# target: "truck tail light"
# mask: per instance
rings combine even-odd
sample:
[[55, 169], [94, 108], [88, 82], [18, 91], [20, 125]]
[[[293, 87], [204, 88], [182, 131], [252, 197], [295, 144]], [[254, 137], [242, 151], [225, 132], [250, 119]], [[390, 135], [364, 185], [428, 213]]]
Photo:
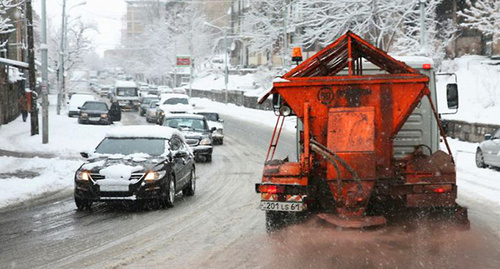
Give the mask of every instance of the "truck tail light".
[[441, 193], [448, 193], [452, 192], [452, 185], [428, 185], [423, 187], [424, 191], [428, 192]]
[[272, 185], [260, 185], [259, 187], [259, 191], [262, 193], [268, 193], [273, 194], [284, 193], [284, 186]]
[[431, 69], [431, 64], [423, 64], [422, 68], [423, 66], [423, 69], [427, 70]]

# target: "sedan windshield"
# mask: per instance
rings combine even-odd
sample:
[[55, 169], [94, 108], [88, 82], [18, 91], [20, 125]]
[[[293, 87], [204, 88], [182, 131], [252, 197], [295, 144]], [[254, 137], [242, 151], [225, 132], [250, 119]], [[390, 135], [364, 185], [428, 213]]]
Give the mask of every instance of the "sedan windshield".
[[105, 138], [98, 146], [95, 152], [101, 154], [116, 154], [129, 155], [139, 153], [145, 153], [154, 156], [159, 156], [165, 152], [165, 139], [157, 138]]
[[202, 131], [207, 130], [208, 130], [208, 128], [203, 119], [191, 118], [166, 118], [163, 125], [166, 126], [173, 128], [189, 129]]
[[83, 105], [82, 109], [85, 110], [90, 110], [103, 111], [107, 111], [108, 109], [107, 105], [106, 103], [96, 102], [87, 102]]
[[188, 99], [184, 98], [172, 98], [165, 100], [166, 101], [162, 104], [176, 105], [174, 104], [189, 104]]
[[143, 101], [144, 104], [150, 104], [150, 102], [158, 100], [158, 98], [154, 98], [154, 97], [152, 98], [144, 98]]

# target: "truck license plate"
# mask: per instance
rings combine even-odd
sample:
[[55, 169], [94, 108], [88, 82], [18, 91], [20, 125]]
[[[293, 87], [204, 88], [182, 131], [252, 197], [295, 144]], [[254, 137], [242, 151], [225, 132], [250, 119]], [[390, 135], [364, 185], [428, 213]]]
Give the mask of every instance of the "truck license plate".
[[277, 202], [261, 201], [260, 205], [261, 209], [261, 210], [270, 211], [288, 211], [299, 212], [304, 210], [304, 206], [303, 203], [299, 203], [281, 202]]

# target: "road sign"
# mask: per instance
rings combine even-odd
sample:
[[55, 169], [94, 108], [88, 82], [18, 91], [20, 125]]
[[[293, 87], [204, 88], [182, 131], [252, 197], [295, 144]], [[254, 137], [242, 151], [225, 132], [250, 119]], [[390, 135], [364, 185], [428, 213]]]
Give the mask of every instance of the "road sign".
[[177, 59], [177, 66], [180, 67], [189, 67], [191, 64], [191, 57], [189, 56], [179, 56], [178, 54]]

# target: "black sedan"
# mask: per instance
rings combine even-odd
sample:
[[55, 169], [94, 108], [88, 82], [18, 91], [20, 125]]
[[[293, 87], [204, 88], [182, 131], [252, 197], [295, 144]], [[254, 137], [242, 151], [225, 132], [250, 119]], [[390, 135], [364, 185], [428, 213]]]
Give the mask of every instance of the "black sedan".
[[165, 126], [178, 129], [183, 133], [186, 139], [186, 143], [190, 146], [197, 160], [202, 160], [206, 162], [211, 162], [212, 158], [213, 145], [212, 136], [212, 132], [216, 130], [216, 127], [210, 128], [205, 117], [201, 115], [189, 114], [168, 114], [164, 117], [163, 126]]
[[126, 201], [153, 202], [163, 207], [173, 207], [176, 193], [182, 191], [184, 195], [190, 196], [194, 195], [196, 182], [194, 157], [190, 149], [185, 142], [184, 136], [177, 130], [171, 128], [159, 126], [146, 126], [130, 126], [115, 128], [103, 139], [93, 152], [86, 153], [82, 151], [81, 156], [89, 159], [76, 171], [74, 179], [75, 184], [74, 195], [76, 205], [79, 210], [90, 208], [93, 202]]
[[104, 124], [108, 125], [112, 123], [112, 119], [110, 118], [108, 106], [105, 102], [95, 101], [88, 101], [83, 104], [83, 106], [77, 108], [80, 110], [78, 119], [78, 123], [83, 124], [93, 123], [96, 124]]

